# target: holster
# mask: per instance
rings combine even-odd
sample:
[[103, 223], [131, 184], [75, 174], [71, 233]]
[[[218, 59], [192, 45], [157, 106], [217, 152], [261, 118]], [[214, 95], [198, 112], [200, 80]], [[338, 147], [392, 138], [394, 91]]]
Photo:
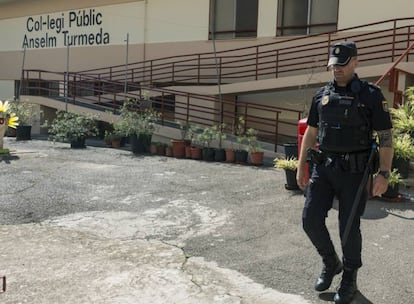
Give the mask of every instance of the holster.
[[320, 165], [321, 164], [326, 160], [326, 156], [324, 155], [322, 151], [318, 150], [315, 149], [310, 147], [310, 148], [307, 149], [307, 160], [316, 165]]

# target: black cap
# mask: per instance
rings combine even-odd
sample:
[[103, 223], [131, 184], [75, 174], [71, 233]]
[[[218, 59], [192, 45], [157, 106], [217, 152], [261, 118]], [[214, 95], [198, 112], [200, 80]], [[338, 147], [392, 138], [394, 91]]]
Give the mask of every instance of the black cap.
[[348, 64], [351, 58], [357, 56], [357, 48], [354, 42], [348, 41], [344, 42], [337, 43], [331, 47], [330, 52], [330, 57], [329, 59], [328, 66], [334, 65], [345, 66]]

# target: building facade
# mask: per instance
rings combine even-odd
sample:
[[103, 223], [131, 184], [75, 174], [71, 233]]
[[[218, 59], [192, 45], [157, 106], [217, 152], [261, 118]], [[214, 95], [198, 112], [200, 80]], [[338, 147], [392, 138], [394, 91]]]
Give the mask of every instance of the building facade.
[[[160, 58], [231, 50], [286, 41], [294, 38], [311, 36], [318, 33], [333, 32], [339, 29], [352, 28], [363, 24], [376, 23], [367, 29], [354, 29], [356, 33], [360, 31], [380, 30], [385, 24], [377, 22], [398, 18], [411, 18], [412, 0], [379, 1], [373, 0], [360, 1], [352, 0], [167, 0], [82, 0], [62, 1], [44, 0], [34, 1], [0, 0], [0, 99], [9, 98], [18, 94], [18, 83], [22, 76], [22, 69], [34, 69], [65, 72], [80, 71], [147, 61]], [[246, 101], [259, 100], [263, 103], [291, 107], [304, 110], [314, 88], [330, 78], [324, 74], [318, 75], [317, 80], [310, 83], [309, 79], [314, 77], [307, 71], [302, 73], [306, 80], [287, 77], [276, 85], [246, 82], [241, 82], [238, 87], [227, 90], [228, 97]], [[384, 68], [376, 72], [363, 72], [374, 81], [385, 72]], [[216, 91], [206, 92], [204, 87], [201, 92], [214, 95]], [[406, 86], [405, 77], [400, 87]], [[414, 20], [406, 20], [410, 25]], [[403, 19], [399, 24], [405, 24]]]

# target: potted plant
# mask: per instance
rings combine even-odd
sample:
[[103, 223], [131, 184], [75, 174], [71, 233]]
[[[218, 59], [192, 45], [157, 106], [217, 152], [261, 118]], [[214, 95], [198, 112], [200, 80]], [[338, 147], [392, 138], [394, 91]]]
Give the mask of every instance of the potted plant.
[[167, 144], [160, 142], [158, 142], [157, 145], [157, 154], [161, 156], [164, 156], [166, 151]]
[[212, 141], [216, 138], [216, 136], [215, 129], [211, 127], [204, 127], [202, 131], [198, 136], [199, 141], [201, 142], [203, 146], [203, 150], [202, 154], [203, 156], [203, 160], [208, 161], [214, 161], [215, 157], [215, 150], [214, 148], [210, 146]]
[[129, 99], [125, 101], [120, 110], [121, 119], [115, 125], [117, 130], [124, 135], [130, 137], [130, 142], [133, 153], [150, 153], [150, 145], [153, 133], [156, 131], [157, 127], [156, 123], [160, 118], [160, 113], [150, 108], [146, 108], [142, 111], [140, 102], [134, 99]]
[[215, 150], [214, 156], [214, 160], [218, 162], [222, 162], [226, 161], [226, 153], [225, 149], [222, 148], [222, 144], [223, 142], [227, 137], [225, 133], [224, 132], [226, 126], [223, 122], [222, 124], [212, 125], [211, 129], [214, 135], [214, 137], [218, 142], [218, 146]]
[[250, 162], [254, 165], [263, 165], [264, 153], [262, 150], [262, 146], [259, 142], [257, 138], [258, 131], [252, 128], [249, 128], [246, 132], [246, 138], [248, 145], [248, 149], [250, 156]]
[[388, 187], [386, 192], [382, 194], [382, 198], [383, 197], [387, 199], [394, 199], [400, 197], [399, 190], [399, 185], [404, 182], [403, 181], [400, 174], [397, 169], [394, 168], [390, 173], [390, 175], [388, 181]]
[[171, 142], [173, 150], [173, 153], [174, 157], [180, 158], [184, 158], [186, 154], [185, 150], [186, 146], [190, 146], [190, 142], [187, 138], [190, 130], [190, 125], [188, 121], [184, 122], [177, 120], [176, 122], [180, 129], [181, 137], [180, 139], [172, 139]]
[[108, 130], [105, 130], [104, 133], [104, 140], [106, 147], [112, 147], [112, 132]]
[[392, 167], [397, 169], [401, 176], [401, 178], [408, 178], [409, 172], [410, 159], [414, 157], [414, 142], [412, 138], [409, 134], [405, 133], [400, 134], [395, 131], [393, 138], [394, 156], [393, 160]]
[[10, 111], [14, 113], [19, 119], [19, 125], [16, 129], [16, 140], [31, 140], [31, 132], [32, 126], [35, 122], [39, 120], [39, 113], [40, 113], [37, 109], [38, 105], [26, 102], [27, 101], [20, 101], [16, 100], [10, 103]]
[[203, 130], [202, 128], [196, 125], [191, 125], [190, 129], [189, 130], [189, 137], [191, 140], [191, 144], [190, 151], [192, 160], [193, 159], [202, 159], [202, 150], [201, 146], [200, 135], [202, 134]]
[[243, 147], [247, 144], [246, 131], [245, 121], [243, 116], [239, 116], [236, 124], [235, 129], [236, 139], [238, 144], [238, 148], [235, 152], [235, 161], [236, 163], [240, 163], [242, 164], [247, 163], [248, 154], [248, 150], [244, 149]]
[[173, 155], [173, 153], [172, 146], [167, 145], [165, 149], [165, 155], [168, 157], [172, 157]]
[[111, 135], [111, 146], [115, 148], [117, 148], [121, 147], [122, 135], [116, 131], [113, 131]]
[[48, 130], [49, 136], [49, 140], [65, 142], [69, 142], [71, 144], [71, 148], [85, 148], [85, 139], [90, 136], [95, 136], [98, 132], [96, 124], [96, 117], [90, 114], [80, 114], [74, 113], [58, 110], [56, 113], [56, 117], [50, 125], [46, 120], [45, 125], [50, 129]]
[[284, 169], [286, 177], [286, 181], [285, 188], [288, 190], [298, 190], [299, 188], [296, 181], [296, 176], [298, 164], [298, 159], [294, 157], [289, 157], [291, 158], [278, 158], [274, 159], [274, 166], [275, 168]]
[[392, 108], [391, 111], [393, 122], [393, 128], [400, 133], [407, 133], [414, 137], [414, 86], [408, 88], [405, 92], [406, 102], [397, 108]]

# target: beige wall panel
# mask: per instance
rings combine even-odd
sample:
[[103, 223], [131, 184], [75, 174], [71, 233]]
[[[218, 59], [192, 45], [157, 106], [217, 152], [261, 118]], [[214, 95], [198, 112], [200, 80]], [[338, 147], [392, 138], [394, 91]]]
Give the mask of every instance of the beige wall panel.
[[13, 98], [14, 96], [14, 81], [0, 81], [0, 100], [9, 100]]
[[98, 46], [118, 45], [125, 44], [127, 33], [129, 33], [129, 43], [135, 44], [144, 42], [144, 2], [128, 3], [130, 4], [108, 6], [87, 8], [80, 10], [72, 10], [34, 15], [28, 15], [23, 17], [0, 20], [0, 28], [5, 29], [13, 29], [12, 31], [0, 30], [0, 39], [3, 43], [0, 46], [0, 51], [8, 51], [25, 49], [47, 49], [66, 48], [69, 43], [73, 47]]
[[258, 29], [257, 37], [275, 37], [276, 33], [277, 15], [277, 8], [278, 0], [259, 0], [258, 25]]
[[157, 42], [186, 41], [204, 40], [208, 39], [209, 13], [209, 0], [176, 0], [172, 1], [158, 0], [149, 0], [147, 10], [148, 14], [146, 28], [147, 29], [146, 42], [150, 43]]
[[339, 6], [338, 27], [339, 29], [381, 21], [390, 19], [406, 17], [413, 17], [414, 2], [411, 0], [398, 0], [390, 1], [366, 0], [362, 1], [350, 0], [339, 1]]
[[135, 2], [142, 2], [145, 0], [75, 0], [67, 1], [45, 0], [39, 0], [35, 1], [31, 0], [24, 1], [18, 0], [13, 0], [4, 4], [0, 4], [0, 20], [3, 19], [19, 17], [46, 13], [77, 9], [83, 8], [126, 3]]

